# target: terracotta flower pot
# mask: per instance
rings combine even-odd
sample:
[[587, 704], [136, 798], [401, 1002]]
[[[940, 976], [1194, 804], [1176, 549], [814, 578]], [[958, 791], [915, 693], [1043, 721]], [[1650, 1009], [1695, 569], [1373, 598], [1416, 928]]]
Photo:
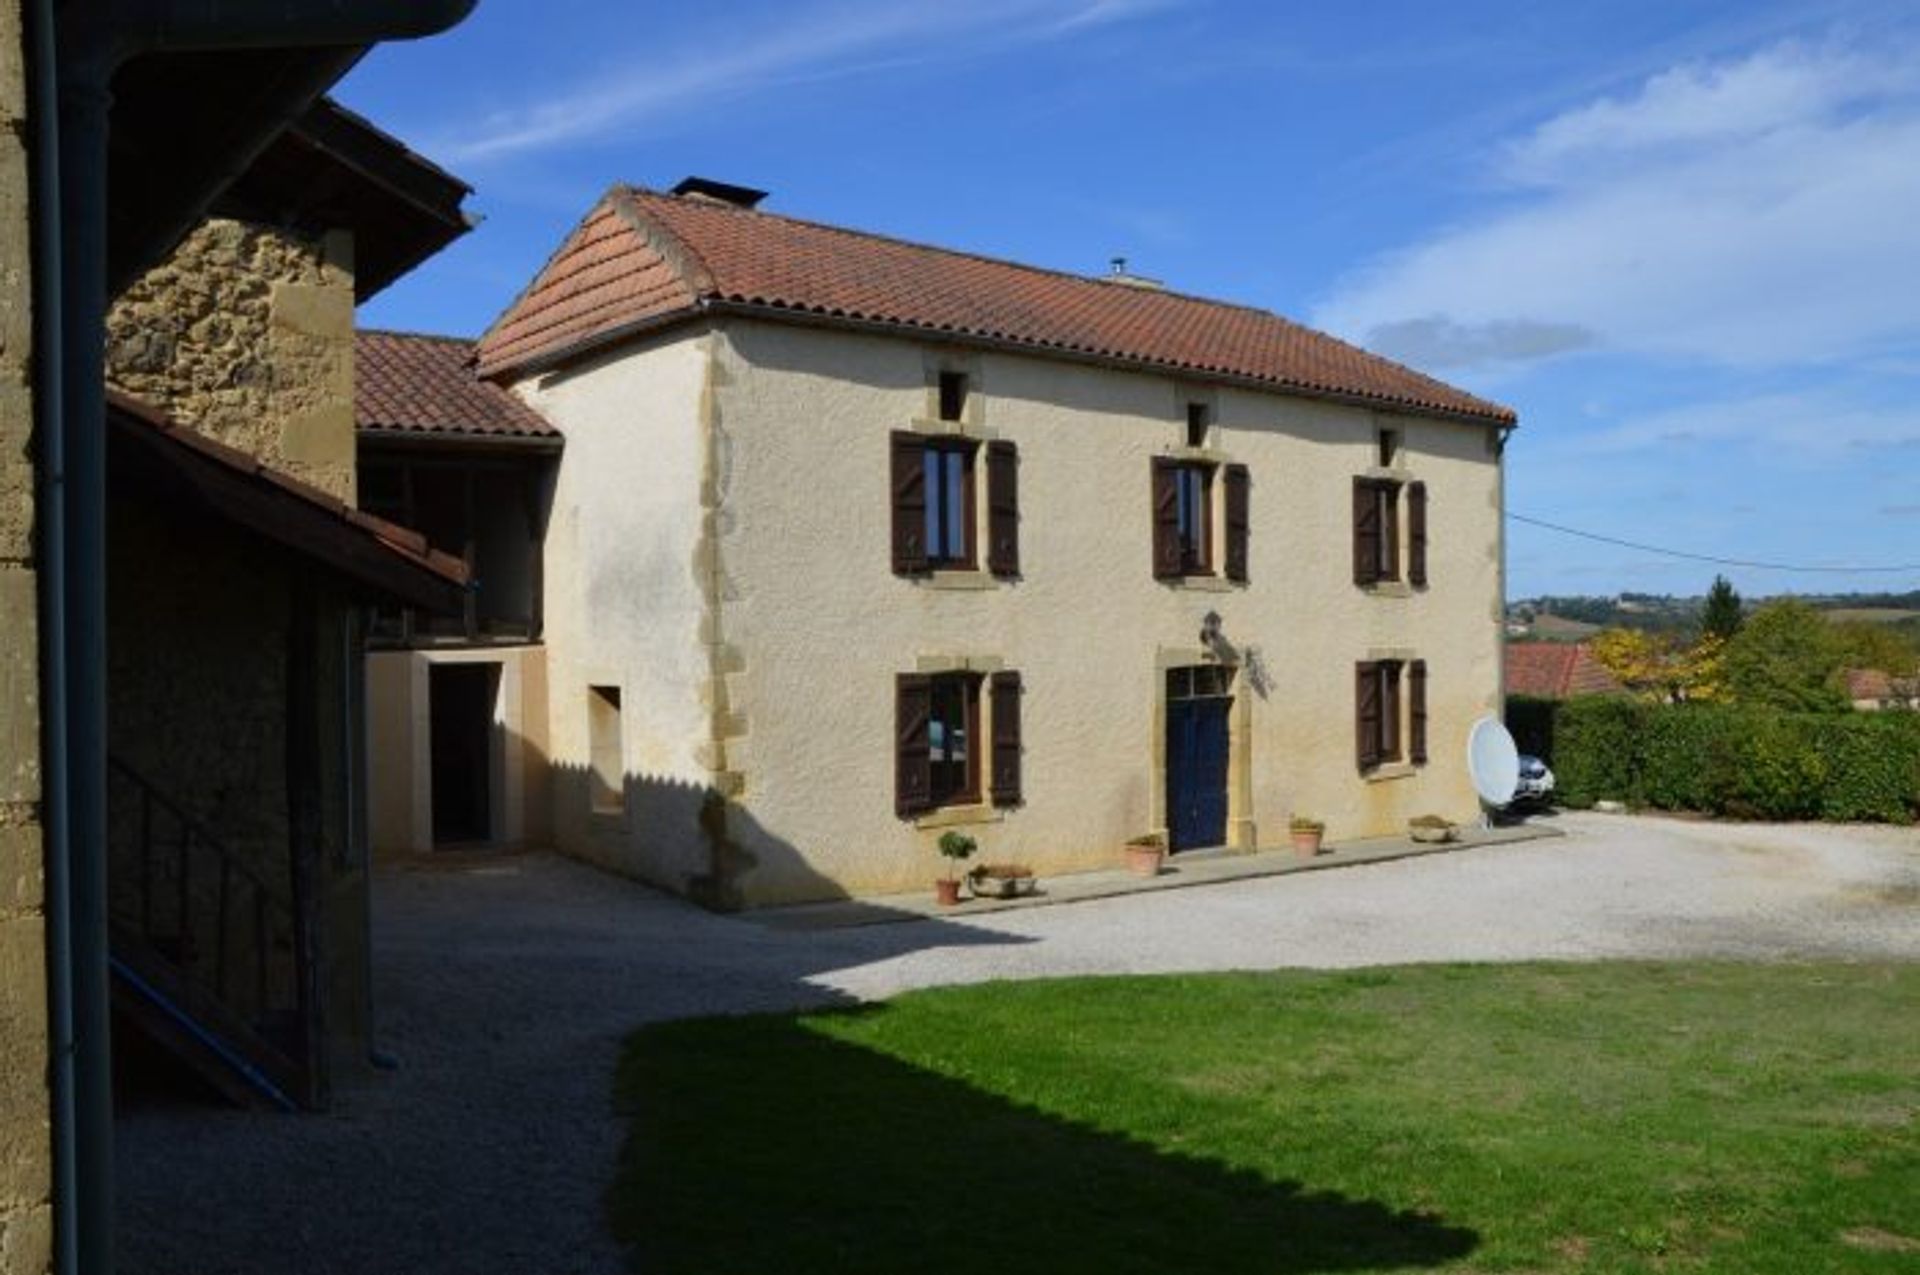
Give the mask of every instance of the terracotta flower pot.
[[1148, 878], [1156, 877], [1162, 870], [1166, 855], [1165, 847], [1155, 845], [1127, 845], [1125, 849], [1128, 870], [1135, 875]]
[[1318, 855], [1321, 851], [1323, 834], [1322, 830], [1294, 831], [1290, 833], [1292, 846], [1299, 857], [1308, 858]]
[[960, 900], [960, 884], [959, 880], [939, 879], [935, 881], [936, 899], [939, 906], [946, 907], [956, 906]]

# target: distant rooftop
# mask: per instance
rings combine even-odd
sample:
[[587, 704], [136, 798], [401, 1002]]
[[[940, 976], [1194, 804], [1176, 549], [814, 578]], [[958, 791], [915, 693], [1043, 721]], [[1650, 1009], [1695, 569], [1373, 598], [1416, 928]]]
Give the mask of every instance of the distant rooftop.
[[560, 440], [559, 432], [509, 390], [479, 378], [473, 370], [473, 342], [460, 338], [363, 329], [356, 333], [355, 413], [357, 429], [364, 434], [431, 435], [487, 440]]

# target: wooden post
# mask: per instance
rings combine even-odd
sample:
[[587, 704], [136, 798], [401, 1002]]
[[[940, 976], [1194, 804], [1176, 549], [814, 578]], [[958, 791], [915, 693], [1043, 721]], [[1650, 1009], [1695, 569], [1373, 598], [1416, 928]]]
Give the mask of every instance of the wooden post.
[[325, 1107], [329, 1094], [326, 994], [325, 894], [321, 858], [323, 851], [321, 728], [317, 585], [310, 570], [303, 565], [292, 567], [289, 595], [285, 697], [286, 782], [297, 1007], [300, 1039], [297, 1057], [305, 1074], [301, 1101], [311, 1108]]

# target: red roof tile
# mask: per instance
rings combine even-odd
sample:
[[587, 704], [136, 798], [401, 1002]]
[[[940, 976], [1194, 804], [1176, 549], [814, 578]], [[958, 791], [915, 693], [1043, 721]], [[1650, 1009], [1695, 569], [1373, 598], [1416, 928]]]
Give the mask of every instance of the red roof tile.
[[113, 437], [136, 447], [127, 459], [144, 458], [148, 463], [145, 473], [164, 477], [176, 492], [191, 495], [219, 515], [322, 562], [388, 596], [439, 611], [457, 612], [469, 579], [462, 561], [430, 547], [421, 534], [359, 510], [327, 493], [262, 463], [257, 457], [221, 443], [176, 422], [148, 403], [110, 389], [107, 398]]
[[1416, 412], [1506, 424], [1516, 419], [1512, 411], [1264, 310], [1062, 273], [761, 212], [710, 200], [617, 186], [608, 192], [478, 343], [478, 371], [489, 378], [536, 370], [631, 334], [717, 310], [913, 331], [1327, 396]]
[[557, 431], [513, 393], [478, 377], [473, 370], [473, 342], [464, 339], [364, 329], [356, 334], [355, 401], [356, 425], [361, 431], [501, 438], [560, 438]]
[[1506, 647], [1506, 694], [1541, 698], [1562, 699], [1576, 695], [1615, 693], [1623, 689], [1614, 677], [1593, 657], [1587, 644], [1533, 642], [1529, 643], [1509, 643]]

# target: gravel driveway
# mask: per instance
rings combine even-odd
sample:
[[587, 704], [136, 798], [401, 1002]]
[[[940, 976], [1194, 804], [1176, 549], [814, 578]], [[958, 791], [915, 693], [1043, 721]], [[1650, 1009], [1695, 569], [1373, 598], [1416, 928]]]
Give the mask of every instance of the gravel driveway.
[[960, 919], [801, 933], [713, 915], [550, 855], [481, 860], [463, 868], [385, 873], [376, 887], [381, 1044], [402, 1067], [346, 1085], [330, 1115], [288, 1117], [149, 1103], [122, 1116], [119, 1147], [120, 1270], [172, 1274], [237, 1272], [508, 1273], [619, 1272], [621, 1258], [602, 1231], [600, 1205], [621, 1129], [609, 1109], [610, 1070], [622, 1035], [640, 1022], [685, 1015], [776, 1009], [882, 997], [906, 988], [1004, 977], [1439, 961], [1709, 956], [1920, 959], [1920, 832], [1911, 829], [1707, 824], [1620, 816], [1566, 815], [1566, 837], [1381, 864]]

